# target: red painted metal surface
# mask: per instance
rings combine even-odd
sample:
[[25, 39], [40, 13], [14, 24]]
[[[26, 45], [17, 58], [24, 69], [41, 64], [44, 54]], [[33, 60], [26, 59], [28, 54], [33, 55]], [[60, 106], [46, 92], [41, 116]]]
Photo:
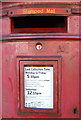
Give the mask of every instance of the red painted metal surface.
[[[67, 19], [68, 23], [67, 21], [68, 26], [67, 28], [67, 32], [64, 36], [64, 33], [60, 34], [53, 35], [46, 33], [45, 36], [43, 33], [39, 35], [40, 34], [32, 34], [32, 33], [27, 36], [26, 36], [23, 34], [22, 33], [19, 37], [19, 34], [12, 34], [10, 36], [11, 30], [11, 19], [7, 16], [3, 17], [3, 34], [2, 53], [2, 79], [3, 79], [2, 83], [3, 91], [2, 95], [3, 99], [2, 104], [3, 109], [2, 114], [3, 112], [2, 117], [5, 118], [79, 118], [79, 71], [79, 42], [80, 44], [79, 38], [75, 35], [79, 35], [79, 30], [78, 25], [79, 25], [78, 21], [80, 17], [79, 15], [72, 14], [70, 17], [68, 14]], [[52, 116], [48, 114], [47, 115], [35, 114], [27, 114], [19, 113], [18, 108], [19, 108], [19, 104], [18, 94], [20, 94], [19, 88], [18, 85], [21, 85], [22, 89], [21, 89], [22, 91], [23, 87], [18, 81], [19, 77], [17, 73], [19, 72], [19, 69], [17, 65], [17, 56], [33, 56], [35, 57], [40, 56], [45, 56], [49, 57], [50, 60], [51, 58], [51, 56], [60, 56], [62, 57], [61, 70], [61, 77], [60, 79], [57, 73], [57, 76], [60, 80], [61, 84], [60, 99], [61, 108], [60, 109], [60, 115], [58, 116], [52, 115]], [[42, 49], [38, 50], [36, 49], [36, 45], [37, 43], [41, 43], [42, 45]], [[30, 58], [31, 62], [28, 63], [25, 61], [26, 64], [35, 64], [35, 62], [32, 62], [33, 58]], [[23, 72], [21, 69], [20, 74], [21, 78], [23, 76]], [[21, 104], [23, 109], [23, 102], [19, 103]], [[40, 64], [38, 61], [36, 64]], [[43, 63], [42, 61], [42, 64], [46, 64], [48, 63]], [[23, 93], [22, 92], [21, 96], [22, 98]], [[41, 58], [39, 57], [40, 59], [41, 61]], [[38, 60], [37, 57], [36, 60]], [[21, 63], [24, 64], [24, 62]], [[50, 61], [49, 65], [51, 63]], [[56, 72], [59, 73], [59, 72], [60, 71]]]
[[[61, 103], [61, 116], [58, 116], [62, 118], [69, 117], [74, 118], [79, 117], [79, 75], [79, 41], [68, 41], [70, 40], [62, 41], [63, 40], [54, 41], [49, 39], [48, 41], [46, 40], [40, 40], [43, 46], [43, 49], [40, 51], [36, 50], [35, 46], [37, 42], [36, 40], [34, 41], [31, 40], [22, 42], [23, 41], [17, 42], [4, 42], [2, 48], [3, 46], [3, 89], [3, 117], [8, 117], [12, 118], [21, 117], [27, 118], [25, 117], [48, 117], [46, 116], [40, 115], [38, 116], [37, 114], [35, 115], [18, 115], [18, 99], [17, 92], [18, 94], [17, 87], [17, 66], [16, 56], [21, 56], [25, 55], [28, 56], [32, 55], [37, 56], [44, 56], [42, 55], [49, 56], [54, 55], [54, 56], [58, 55], [57, 56], [61, 55], [63, 57], [62, 60], [62, 72], [61, 70], [62, 76], [62, 82]], [[74, 108], [77, 108], [78, 112], [77, 114], [74, 114], [73, 111]], [[7, 108], [10, 106], [10, 109]], [[51, 53], [50, 51], [51, 48]], [[4, 87], [5, 85], [5, 89]], [[30, 52], [27, 52], [28, 51]]]

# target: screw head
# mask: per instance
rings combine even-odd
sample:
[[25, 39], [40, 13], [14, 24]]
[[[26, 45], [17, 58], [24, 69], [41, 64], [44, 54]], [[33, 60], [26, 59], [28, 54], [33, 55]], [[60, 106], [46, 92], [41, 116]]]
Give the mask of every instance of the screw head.
[[66, 10], [66, 13], [68, 13], [68, 10]]

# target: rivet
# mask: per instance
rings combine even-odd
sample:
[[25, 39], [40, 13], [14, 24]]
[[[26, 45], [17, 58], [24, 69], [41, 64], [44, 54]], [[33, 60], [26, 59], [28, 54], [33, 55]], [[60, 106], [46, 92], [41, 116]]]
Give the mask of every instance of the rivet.
[[13, 11], [11, 11], [10, 13], [12, 16], [13, 12]]

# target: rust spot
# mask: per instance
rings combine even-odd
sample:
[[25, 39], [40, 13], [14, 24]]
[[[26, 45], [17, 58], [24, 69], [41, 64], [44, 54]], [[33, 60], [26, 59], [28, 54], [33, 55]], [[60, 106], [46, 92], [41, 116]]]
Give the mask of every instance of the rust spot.
[[57, 53], [60, 53], [65, 51], [65, 50], [64, 46], [59, 45], [58, 48]]
[[60, 44], [57, 49], [57, 53], [69, 53], [69, 47], [70, 47], [69, 43], [64, 43], [66, 44]]

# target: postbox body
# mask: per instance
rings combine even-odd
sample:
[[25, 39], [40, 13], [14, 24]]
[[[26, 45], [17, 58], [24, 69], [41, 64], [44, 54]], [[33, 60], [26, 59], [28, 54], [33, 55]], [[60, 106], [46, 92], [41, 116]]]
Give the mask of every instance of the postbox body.
[[3, 111], [2, 117], [5, 118], [79, 118], [79, 61], [79, 20], [80, 18], [79, 3], [33, 3], [29, 4], [23, 3], [15, 3], [7, 7], [5, 2], [2, 7], [3, 7], [2, 27], [3, 27], [2, 32], [3, 36], [2, 41], [2, 76], [3, 82], [2, 80], [3, 90], [2, 95], [3, 99], [2, 103]]

